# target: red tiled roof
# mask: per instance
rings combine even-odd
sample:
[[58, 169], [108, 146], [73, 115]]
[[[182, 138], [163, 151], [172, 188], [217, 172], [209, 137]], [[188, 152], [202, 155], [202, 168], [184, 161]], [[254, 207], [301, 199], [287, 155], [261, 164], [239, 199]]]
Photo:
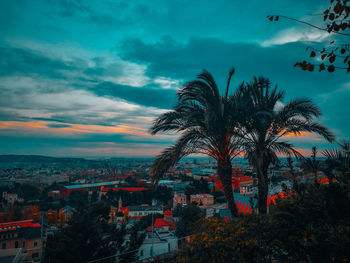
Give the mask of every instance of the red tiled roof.
[[[156, 219], [153, 226], [155, 227], [153, 228], [158, 228], [167, 227], [168, 225], [169, 229], [175, 229], [175, 223], [173, 222], [168, 222], [163, 219], [165, 218], [156, 218]], [[152, 231], [152, 226], [150, 226], [146, 229], [149, 231]]]
[[40, 224], [38, 223], [33, 223], [33, 220], [24, 220], [22, 221], [8, 222], [4, 223], [0, 223], [0, 232], [8, 231], [11, 230], [15, 230], [16, 228], [33, 227], [40, 227]]
[[129, 210], [128, 207], [120, 207], [120, 210], [124, 212]]
[[267, 202], [268, 207], [272, 201], [273, 205], [274, 204], [276, 203], [276, 199], [280, 198], [283, 199], [287, 198], [288, 197], [286, 193], [282, 192], [281, 193], [273, 195], [273, 196], [268, 197]]
[[120, 188], [105, 188], [101, 190], [104, 192], [108, 192], [109, 189], [110, 191], [110, 189], [115, 191], [124, 190], [122, 191], [134, 192], [147, 190], [147, 188], [143, 187], [122, 187]]
[[164, 215], [170, 215], [174, 214], [170, 211], [168, 210], [164, 212]]

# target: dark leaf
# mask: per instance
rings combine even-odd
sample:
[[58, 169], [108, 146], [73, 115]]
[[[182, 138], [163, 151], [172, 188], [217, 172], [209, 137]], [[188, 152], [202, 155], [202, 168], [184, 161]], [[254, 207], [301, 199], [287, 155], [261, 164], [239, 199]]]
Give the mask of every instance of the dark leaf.
[[330, 72], [331, 73], [335, 71], [335, 67], [332, 65], [328, 66], [328, 70], [327, 68], [328, 72]]
[[323, 71], [324, 69], [325, 71], [325, 66], [323, 62], [322, 64], [320, 64], [319, 68], [319, 72]]
[[310, 57], [315, 57], [316, 55], [317, 54], [313, 51], [310, 53]]
[[314, 65], [310, 64], [308, 66], [308, 71], [313, 72], [314, 70]]
[[333, 26], [333, 30], [337, 32], [339, 31], [340, 27], [338, 24], [334, 23]]
[[337, 56], [333, 55], [329, 58], [329, 62], [332, 63], [335, 61], [336, 57]]
[[341, 50], [341, 54], [344, 54], [346, 52], [345, 48], [342, 48]]
[[340, 26], [343, 31], [346, 29], [347, 29], [348, 25], [347, 23], [342, 23]]

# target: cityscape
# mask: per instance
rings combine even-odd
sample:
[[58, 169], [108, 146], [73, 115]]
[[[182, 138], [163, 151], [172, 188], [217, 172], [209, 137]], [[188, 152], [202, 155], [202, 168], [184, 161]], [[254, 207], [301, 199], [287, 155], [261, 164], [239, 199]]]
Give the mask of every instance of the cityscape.
[[0, 0], [0, 263], [140, 263], [317, 262], [350, 262], [350, 160], [349, 111], [350, 87], [348, 78], [350, 70], [350, 0], [297, 1], [184, 1], [63, 0], [14, 1]]

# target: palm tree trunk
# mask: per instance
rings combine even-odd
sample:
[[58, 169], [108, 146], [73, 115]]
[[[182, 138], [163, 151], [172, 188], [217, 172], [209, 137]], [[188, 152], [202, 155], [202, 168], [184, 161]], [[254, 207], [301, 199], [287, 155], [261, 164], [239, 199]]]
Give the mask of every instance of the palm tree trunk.
[[269, 185], [268, 184], [268, 178], [267, 174], [268, 170], [267, 167], [269, 166], [264, 163], [263, 158], [259, 158], [257, 163], [256, 165], [256, 169], [258, 180], [258, 210], [259, 214], [267, 214], [267, 209], [268, 189]]
[[219, 177], [223, 187], [224, 193], [225, 196], [228, 203], [228, 206], [230, 210], [233, 217], [236, 217], [238, 213], [233, 194], [232, 183], [232, 166], [230, 160], [226, 161], [220, 159], [217, 163], [217, 169]]
[[268, 183], [264, 175], [262, 174], [260, 175], [258, 175], [258, 208], [259, 214], [267, 214], [267, 207], [268, 189]]

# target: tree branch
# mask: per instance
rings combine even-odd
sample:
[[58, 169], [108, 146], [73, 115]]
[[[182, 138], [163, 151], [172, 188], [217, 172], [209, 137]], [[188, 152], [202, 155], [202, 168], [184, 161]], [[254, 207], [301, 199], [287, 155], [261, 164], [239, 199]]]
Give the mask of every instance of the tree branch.
[[[331, 32], [337, 34], [346, 36], [350, 36], [350, 34], [344, 33], [339, 32], [332, 30], [329, 32], [328, 29], [317, 26], [307, 22], [293, 18], [282, 15], [269, 15], [267, 16], [268, 18], [273, 17], [279, 17], [294, 21], [300, 23], [304, 24], [317, 29], [323, 31], [327, 31], [325, 32], [331, 33]], [[272, 19], [271, 21], [273, 21]]]

